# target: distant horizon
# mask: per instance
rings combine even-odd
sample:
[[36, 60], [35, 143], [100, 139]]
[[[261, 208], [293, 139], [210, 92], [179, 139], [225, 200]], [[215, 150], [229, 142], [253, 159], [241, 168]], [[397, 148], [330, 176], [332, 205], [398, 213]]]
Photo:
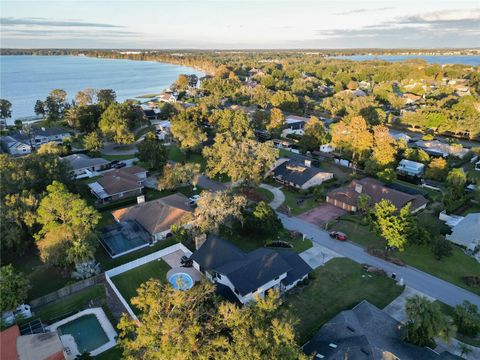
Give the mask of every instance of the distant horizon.
[[197, 51], [267, 51], [350, 51], [359, 50], [363, 51], [370, 50], [399, 50], [404, 51], [408, 50], [413, 51], [422, 51], [431, 50], [446, 51], [450, 50], [457, 51], [463, 50], [470, 51], [480, 51], [480, 46], [475, 47], [418, 47], [414, 48], [410, 47], [373, 47], [329, 48], [257, 48], [253, 47], [249, 48], [196, 48], [192, 47], [188, 48], [130, 48], [107, 48], [93, 47], [89, 48], [73, 47], [0, 47], [0, 51], [3, 50], [82, 50], [91, 51], [96, 50], [109, 51], [107, 50], [116, 51]]
[[82, 1], [68, 0], [3, 0], [0, 4], [2, 16], [0, 20], [1, 44], [5, 48], [144, 49], [287, 49], [412, 48], [475, 48], [480, 46], [480, 6], [477, 0], [427, 0], [423, 1], [405, 0], [366, 0], [362, 1], [342, 0], [300, 0], [296, 1], [254, 0], [247, 1], [233, 0], [212, 1], [126, 0], [121, 1], [101, 0]]

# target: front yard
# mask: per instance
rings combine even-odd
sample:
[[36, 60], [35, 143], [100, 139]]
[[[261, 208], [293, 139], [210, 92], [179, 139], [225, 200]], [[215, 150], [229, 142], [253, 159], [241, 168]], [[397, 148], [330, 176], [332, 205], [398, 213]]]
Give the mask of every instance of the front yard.
[[283, 205], [287, 208], [288, 213], [292, 215], [298, 215], [302, 213], [312, 209], [321, 203], [315, 199], [313, 195], [309, 194], [302, 194], [301, 192], [290, 189], [285, 186], [281, 189], [285, 196], [285, 201]]
[[343, 310], [350, 309], [365, 299], [382, 309], [402, 293], [403, 287], [396, 285], [394, 281], [386, 277], [368, 274], [363, 270], [361, 265], [344, 258], [331, 259], [326, 265], [313, 271], [313, 277], [305, 287], [298, 287], [287, 293], [284, 304], [280, 307], [280, 311], [284, 311], [289, 315], [299, 319], [296, 329], [299, 344], [303, 344], [307, 341], [320, 329], [322, 325]]
[[[130, 303], [131, 299], [137, 295], [137, 290], [141, 284], [152, 278], [159, 280], [161, 282], [166, 282], [166, 274], [170, 270], [170, 266], [165, 261], [161, 260], [155, 260], [116, 276], [111, 279], [126, 301]], [[136, 308], [132, 307], [132, 311], [136, 312]]]
[[[480, 264], [473, 258], [465, 254], [461, 248], [454, 246], [452, 256], [442, 258], [440, 261], [435, 258], [429, 246], [425, 244], [423, 245], [410, 245], [402, 252], [396, 252], [392, 255], [402, 260], [409, 265], [431, 274], [480, 295], [480, 288], [468, 286], [462, 281], [462, 276], [471, 275], [480, 276]], [[357, 243], [366, 248], [370, 248], [385, 249], [385, 241], [373, 232], [365, 225], [363, 225], [359, 216], [345, 215], [331, 226], [332, 229], [346, 233], [350, 241]], [[419, 223], [430, 230], [434, 229], [441, 230], [438, 228], [444, 225], [437, 218], [425, 212], [418, 215]]]

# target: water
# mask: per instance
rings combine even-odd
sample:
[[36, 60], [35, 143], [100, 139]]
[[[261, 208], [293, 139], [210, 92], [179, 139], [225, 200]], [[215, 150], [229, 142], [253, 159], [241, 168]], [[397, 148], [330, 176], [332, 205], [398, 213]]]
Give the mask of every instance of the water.
[[78, 318], [61, 326], [57, 329], [62, 335], [69, 334], [73, 336], [78, 347], [79, 353], [90, 352], [98, 348], [108, 342], [109, 340], [97, 318], [94, 314], [90, 314]]
[[347, 59], [351, 60], [360, 61], [379, 59], [384, 60], [391, 62], [396, 62], [408, 60], [413, 59], [423, 59], [429, 63], [436, 64], [460, 64], [476, 66], [480, 65], [480, 55], [412, 55], [352, 55], [350, 56], [338, 56], [337, 58], [343, 59]]
[[8, 119], [11, 124], [15, 119], [34, 115], [34, 105], [37, 100], [44, 100], [50, 91], [56, 88], [66, 90], [69, 100], [73, 99], [77, 91], [87, 88], [92, 88], [96, 89], [107, 88], [113, 89], [116, 93], [119, 101], [147, 94], [157, 94], [172, 84], [180, 74], [195, 74], [200, 77], [204, 74], [192, 68], [169, 64], [155, 62], [106, 59], [72, 56], [0, 56], [1, 83], [0, 90], [1, 98], [9, 100], [12, 104], [12, 119]]

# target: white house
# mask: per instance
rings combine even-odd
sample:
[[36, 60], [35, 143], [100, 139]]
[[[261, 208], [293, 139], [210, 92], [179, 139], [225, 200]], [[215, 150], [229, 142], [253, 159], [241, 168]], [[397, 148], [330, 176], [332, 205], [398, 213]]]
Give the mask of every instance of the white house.
[[281, 137], [285, 137], [289, 134], [294, 134], [303, 136], [304, 134], [304, 130], [303, 130], [305, 125], [309, 120], [309, 118], [293, 115], [288, 115], [285, 119], [286, 127], [282, 132]]
[[0, 142], [1, 140], [2, 149], [6, 152], [14, 156], [30, 154], [32, 151], [32, 147], [28, 138], [20, 134], [14, 134], [16, 135], [5, 136], [1, 137]]
[[177, 101], [177, 97], [174, 93], [170, 92], [165, 92], [158, 96], [158, 100], [163, 102], [174, 103]]
[[459, 144], [453, 144], [443, 143], [437, 140], [433, 140], [429, 141], [420, 140], [415, 142], [415, 146], [422, 149], [426, 152], [431, 155], [436, 156], [446, 157], [450, 155], [455, 157], [462, 158], [470, 151]]
[[396, 170], [399, 174], [417, 177], [421, 176], [424, 173], [425, 169], [425, 165], [422, 163], [417, 162], [405, 159], [402, 159], [399, 164]]
[[233, 298], [243, 304], [253, 301], [258, 297], [263, 297], [269, 289], [275, 289], [281, 292], [287, 291], [294, 287], [298, 282], [306, 278], [312, 269], [300, 256], [291, 250], [260, 248], [248, 253], [244, 252], [231, 243], [219, 237], [211, 236], [194, 252], [190, 258], [193, 262], [194, 268], [201, 272], [212, 282], [216, 284], [218, 292], [228, 298]]
[[458, 245], [465, 247], [470, 251], [474, 251], [476, 247], [480, 245], [480, 213], [470, 213], [465, 216], [460, 222], [454, 226], [450, 235], [446, 235], [446, 239]]

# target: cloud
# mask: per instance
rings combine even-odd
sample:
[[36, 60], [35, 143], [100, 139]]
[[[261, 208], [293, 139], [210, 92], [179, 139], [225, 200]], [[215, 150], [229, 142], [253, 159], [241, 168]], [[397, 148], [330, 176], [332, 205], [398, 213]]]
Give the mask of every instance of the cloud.
[[394, 9], [393, 7], [383, 7], [381, 8], [376, 8], [372, 9], [364, 8], [354, 9], [336, 13], [333, 14], [335, 15], [339, 15], [339, 16], [355, 14], [363, 13], [367, 12], [378, 11], [384, 11]]
[[3, 26], [22, 26], [26, 25], [28, 26], [53, 27], [85, 27], [108, 28], [120, 28], [124, 26], [121, 26], [103, 23], [99, 23], [85, 22], [78, 20], [56, 20], [44, 18], [29, 17], [23, 18], [8, 17], [0, 18], [0, 24]]

